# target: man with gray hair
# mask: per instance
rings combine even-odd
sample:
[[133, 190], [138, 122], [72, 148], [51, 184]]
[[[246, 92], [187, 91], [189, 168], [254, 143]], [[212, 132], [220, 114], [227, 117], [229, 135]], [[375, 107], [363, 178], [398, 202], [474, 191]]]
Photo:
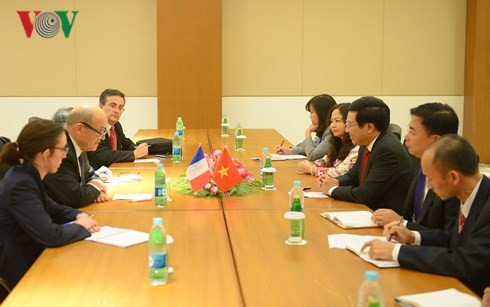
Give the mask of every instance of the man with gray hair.
[[65, 126], [67, 137], [67, 157], [65, 158], [55, 174], [49, 174], [45, 177], [44, 182], [50, 197], [57, 202], [65, 204], [75, 208], [79, 208], [94, 202], [103, 202], [108, 200], [106, 186], [98, 177], [94, 172], [89, 163], [87, 157], [87, 151], [92, 151], [96, 149], [99, 141], [105, 137], [107, 122], [107, 118], [104, 112], [98, 107], [84, 104], [75, 107], [68, 115]]

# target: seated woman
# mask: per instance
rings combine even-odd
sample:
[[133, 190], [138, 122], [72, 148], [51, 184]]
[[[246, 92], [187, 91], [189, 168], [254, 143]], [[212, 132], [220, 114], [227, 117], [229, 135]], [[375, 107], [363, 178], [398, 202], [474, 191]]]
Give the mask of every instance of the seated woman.
[[46, 247], [59, 247], [88, 237], [93, 233], [99, 231], [99, 227], [96, 221], [87, 213], [56, 203], [47, 196], [43, 183], [43, 178], [49, 173], [55, 173], [66, 155], [68, 149], [66, 135], [63, 128], [50, 120], [40, 119], [28, 123], [21, 131], [16, 142], [5, 144], [0, 152], [0, 165], [8, 165], [13, 166], [6, 174], [0, 185], [0, 274], [14, 287]]
[[312, 163], [308, 161], [303, 161], [299, 163], [297, 168], [298, 172], [314, 175], [318, 177], [324, 174], [326, 174], [333, 178], [337, 177], [346, 173], [351, 169], [357, 159], [359, 147], [352, 144], [349, 134], [345, 132], [346, 126], [346, 121], [348, 110], [350, 103], [342, 103], [333, 107], [330, 117], [330, 132], [334, 135], [330, 139], [330, 148], [328, 154], [321, 159], [317, 160]]
[[[326, 94], [315, 96], [309, 100], [305, 107], [306, 111], [310, 112], [311, 123], [307, 128], [305, 132], [305, 140], [296, 146], [292, 148], [284, 146], [277, 146], [277, 154], [282, 154], [286, 155], [297, 154], [306, 155], [310, 161], [313, 161], [321, 158], [328, 152], [330, 135], [328, 127], [328, 119], [332, 107], [336, 105], [334, 98]], [[313, 132], [316, 135], [312, 136]]]

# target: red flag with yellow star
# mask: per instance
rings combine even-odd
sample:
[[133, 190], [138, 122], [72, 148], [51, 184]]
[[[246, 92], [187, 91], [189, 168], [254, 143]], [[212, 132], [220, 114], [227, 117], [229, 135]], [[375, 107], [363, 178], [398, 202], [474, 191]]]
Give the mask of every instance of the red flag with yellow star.
[[213, 177], [214, 180], [217, 185], [223, 192], [227, 192], [234, 186], [242, 181], [242, 178], [233, 162], [231, 157], [229, 153], [225, 147], [215, 167], [215, 171]]

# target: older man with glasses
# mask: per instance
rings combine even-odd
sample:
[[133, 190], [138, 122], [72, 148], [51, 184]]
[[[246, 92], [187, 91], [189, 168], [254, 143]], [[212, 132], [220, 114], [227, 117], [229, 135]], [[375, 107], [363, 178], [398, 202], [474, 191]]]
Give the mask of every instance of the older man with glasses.
[[67, 155], [56, 173], [47, 175], [44, 180], [49, 196], [59, 203], [62, 203], [77, 208], [87, 205], [94, 202], [103, 202], [108, 200], [106, 186], [94, 172], [88, 161], [87, 152], [96, 150], [100, 141], [104, 139], [107, 132], [107, 116], [100, 108], [94, 105], [87, 105], [83, 104], [75, 107], [68, 115], [65, 126], [67, 137], [67, 147], [62, 150], [66, 151]]

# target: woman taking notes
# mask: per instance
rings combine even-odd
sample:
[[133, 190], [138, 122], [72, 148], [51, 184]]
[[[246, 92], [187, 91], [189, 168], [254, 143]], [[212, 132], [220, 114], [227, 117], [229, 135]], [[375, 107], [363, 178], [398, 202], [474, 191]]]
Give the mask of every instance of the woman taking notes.
[[329, 151], [329, 140], [330, 136], [328, 126], [328, 121], [330, 110], [337, 104], [331, 95], [323, 94], [321, 95], [315, 96], [309, 100], [305, 107], [306, 111], [310, 112], [311, 123], [307, 128], [305, 132], [305, 140], [296, 146], [292, 148], [284, 146], [277, 146], [277, 153], [287, 155], [295, 154], [306, 155], [311, 162], [322, 157]]
[[46, 174], [56, 172], [67, 152], [67, 142], [65, 133], [62, 127], [50, 120], [38, 119], [28, 123], [22, 130], [16, 142], [4, 145], [0, 153], [0, 165], [6, 165], [13, 166], [6, 174], [0, 185], [0, 274], [14, 287], [46, 247], [59, 247], [88, 237], [93, 233], [99, 231], [99, 227], [96, 221], [86, 213], [63, 205], [57, 204], [47, 196], [42, 181]]
[[345, 132], [346, 126], [346, 119], [350, 103], [342, 103], [333, 107], [330, 117], [330, 132], [334, 135], [330, 139], [330, 144], [328, 153], [321, 159], [317, 160], [312, 163], [308, 161], [303, 161], [298, 164], [297, 171], [303, 173], [314, 175], [318, 177], [324, 174], [326, 174], [333, 178], [337, 177], [346, 173], [351, 169], [357, 159], [359, 147], [352, 144], [349, 134]]

